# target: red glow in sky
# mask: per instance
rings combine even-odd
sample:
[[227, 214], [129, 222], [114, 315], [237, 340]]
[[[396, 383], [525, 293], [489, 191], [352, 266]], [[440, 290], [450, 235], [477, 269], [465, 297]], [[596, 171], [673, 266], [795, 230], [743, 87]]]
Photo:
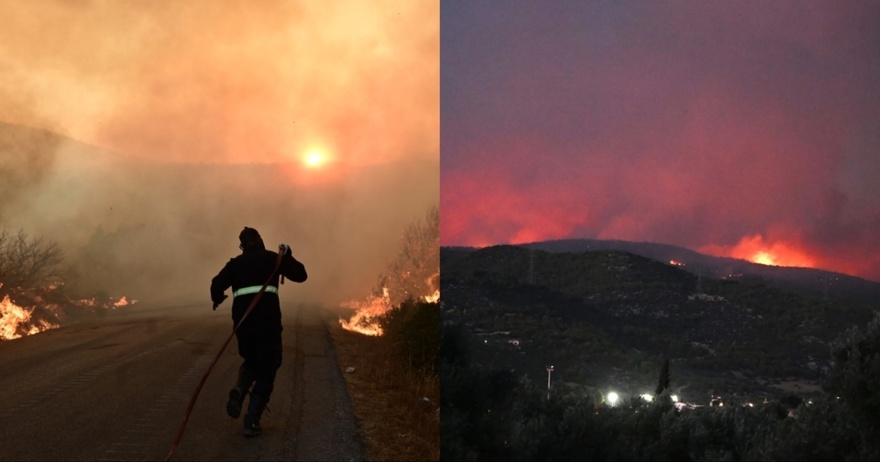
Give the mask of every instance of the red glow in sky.
[[710, 255], [725, 256], [747, 260], [756, 263], [767, 265], [801, 267], [816, 267], [815, 261], [798, 247], [783, 241], [778, 241], [771, 243], [767, 242], [759, 235], [745, 236], [734, 246], [725, 248], [720, 246], [710, 245], [698, 250]]
[[658, 242], [774, 265], [809, 266], [844, 272], [880, 281], [880, 187], [880, 63], [880, 4], [869, 2], [834, 3], [817, 1], [741, 2], [555, 2], [549, 4], [512, 0], [503, 9], [486, 2], [441, 3], [441, 245], [485, 245], [580, 237]]

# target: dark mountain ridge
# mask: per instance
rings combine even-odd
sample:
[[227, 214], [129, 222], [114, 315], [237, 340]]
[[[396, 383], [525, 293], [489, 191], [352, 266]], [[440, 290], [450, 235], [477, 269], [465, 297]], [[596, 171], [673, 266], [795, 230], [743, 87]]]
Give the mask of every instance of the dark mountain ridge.
[[522, 247], [538, 249], [550, 252], [576, 252], [610, 250], [624, 251], [650, 258], [666, 263], [673, 261], [678, 262], [681, 268], [691, 273], [721, 279], [736, 279], [764, 283], [771, 286], [809, 296], [861, 302], [869, 302], [880, 303], [880, 283], [837, 272], [813, 268], [775, 266], [759, 264], [740, 259], [710, 256], [679, 246], [658, 243], [615, 240], [577, 239], [564, 239], [523, 244]]

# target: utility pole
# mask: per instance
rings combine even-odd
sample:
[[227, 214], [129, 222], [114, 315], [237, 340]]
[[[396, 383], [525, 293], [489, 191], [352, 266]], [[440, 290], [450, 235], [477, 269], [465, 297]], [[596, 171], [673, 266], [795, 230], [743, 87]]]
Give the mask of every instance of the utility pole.
[[536, 283], [536, 279], [534, 269], [534, 248], [530, 249], [529, 258], [528, 284], [535, 285]]
[[828, 279], [829, 277], [826, 273], [823, 278], [824, 287], [823, 288], [823, 298], [824, 300], [828, 300]]
[[547, 390], [547, 398], [549, 401], [550, 397], [551, 377], [552, 372], [554, 371], [554, 365], [545, 366], [548, 373]]

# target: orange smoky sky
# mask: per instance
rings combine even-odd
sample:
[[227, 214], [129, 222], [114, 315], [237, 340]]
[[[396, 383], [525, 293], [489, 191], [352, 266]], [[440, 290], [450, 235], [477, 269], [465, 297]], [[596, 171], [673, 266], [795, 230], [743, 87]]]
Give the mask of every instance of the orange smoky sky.
[[439, 1], [403, 0], [274, 0], [0, 1], [0, 230], [20, 230], [64, 248], [65, 288], [85, 292], [100, 291], [137, 298], [207, 300], [207, 284], [228, 259], [239, 252], [237, 236], [244, 226], [257, 228], [270, 248], [286, 242], [309, 269], [309, 281], [294, 290], [302, 299], [331, 304], [368, 295], [399, 247], [402, 229], [439, 203]]
[[180, 1], [64, 1], [36, 0], [0, 2], [4, 25], [0, 30], [0, 121], [51, 131], [122, 154], [154, 160], [180, 162], [284, 162], [301, 159], [317, 148], [330, 160], [359, 165], [393, 161], [415, 156], [438, 159], [439, 117], [438, 2], [397, 0], [271, 1], [194, 0]]
[[767, 264], [820, 267], [880, 281], [880, 155], [880, 4], [873, 2], [776, 1], [710, 2], [537, 2], [510, 0], [501, 9], [488, 2], [449, 2], [441, 4], [441, 244], [478, 246], [569, 238], [592, 238], [658, 242]]

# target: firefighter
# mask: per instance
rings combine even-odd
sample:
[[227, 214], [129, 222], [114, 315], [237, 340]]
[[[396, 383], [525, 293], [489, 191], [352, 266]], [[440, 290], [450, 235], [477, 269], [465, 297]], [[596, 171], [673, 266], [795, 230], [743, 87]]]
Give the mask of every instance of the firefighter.
[[260, 419], [273, 390], [275, 377], [282, 360], [281, 313], [278, 292], [279, 274], [295, 282], [304, 282], [307, 278], [305, 266], [293, 257], [289, 246], [281, 243], [278, 253], [266, 249], [260, 234], [253, 228], [245, 227], [239, 235], [241, 254], [231, 259], [212, 280], [210, 291], [214, 309], [227, 298], [226, 289], [231, 287], [233, 296], [232, 309], [233, 326], [238, 325], [249, 306], [265, 283], [269, 281], [262, 296], [238, 328], [236, 332], [240, 355], [244, 360], [239, 369], [236, 383], [230, 391], [226, 408], [229, 416], [236, 419], [240, 416], [245, 396], [250, 393], [250, 399], [244, 419], [244, 435], [255, 436], [260, 434]]

